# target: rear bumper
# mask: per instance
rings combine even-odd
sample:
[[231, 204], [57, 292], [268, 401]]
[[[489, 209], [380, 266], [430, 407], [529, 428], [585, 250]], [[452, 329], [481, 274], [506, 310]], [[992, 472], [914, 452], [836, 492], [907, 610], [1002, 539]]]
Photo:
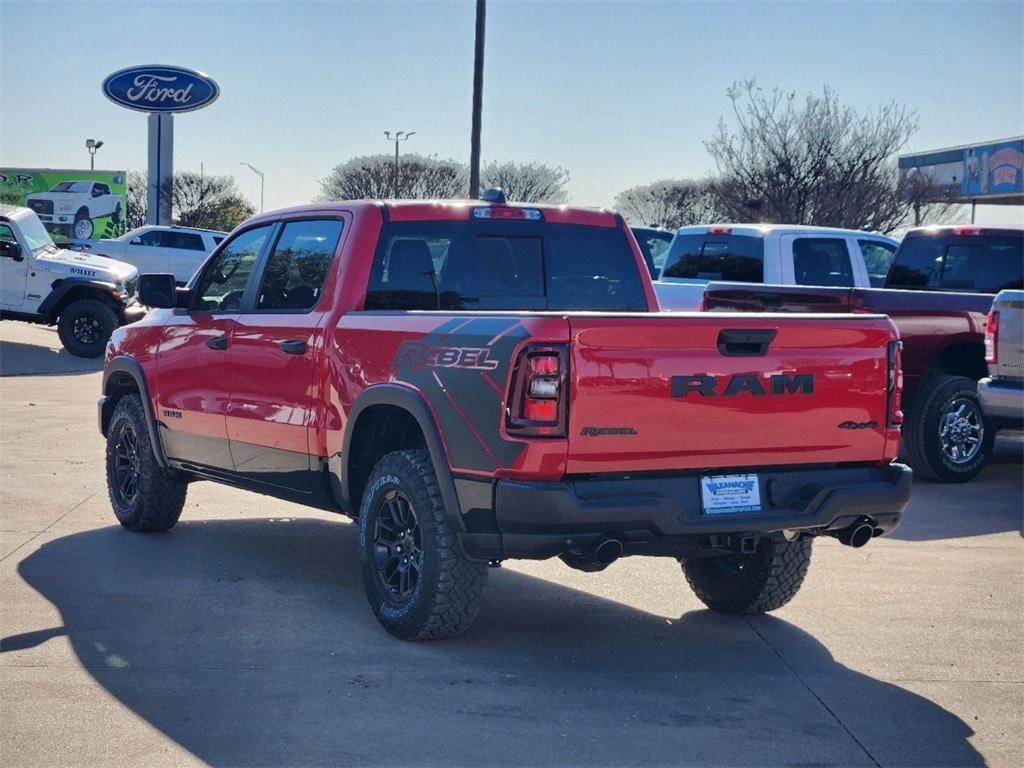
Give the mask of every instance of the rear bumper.
[[1012, 423], [1018, 424], [1024, 421], [1024, 383], [1009, 382], [1004, 379], [997, 379], [988, 377], [981, 379], [978, 383], [978, 394], [985, 417], [1006, 420]]
[[762, 512], [708, 516], [701, 511], [700, 474], [695, 473], [603, 479], [584, 479], [553, 483], [531, 483], [501, 480], [494, 487], [494, 516], [498, 533], [463, 533], [465, 547], [472, 556], [492, 558], [546, 558], [571, 550], [584, 549], [605, 536], [615, 536], [638, 554], [647, 546], [672, 539], [715, 534], [762, 534], [783, 531], [806, 531], [816, 533], [840, 530], [866, 518], [884, 535], [896, 528], [909, 501], [912, 474], [910, 468], [896, 463], [883, 467], [833, 467], [825, 469], [789, 469], [773, 468], [756, 472], [760, 480]]

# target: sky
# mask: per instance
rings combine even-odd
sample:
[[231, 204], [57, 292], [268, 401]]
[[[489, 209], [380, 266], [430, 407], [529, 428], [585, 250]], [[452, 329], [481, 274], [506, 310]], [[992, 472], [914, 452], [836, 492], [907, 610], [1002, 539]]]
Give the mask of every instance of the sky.
[[[521, 2], [489, 0], [487, 14], [481, 159], [543, 163], [568, 169], [571, 203], [610, 206], [621, 190], [666, 178], [699, 178], [715, 171], [704, 145], [732, 108], [725, 92], [733, 82], [755, 77], [761, 86], [804, 94], [830, 85], [844, 102], [865, 113], [893, 100], [915, 111], [920, 125], [906, 151], [921, 151], [1024, 134], [1024, 2], [859, 3], [623, 2]], [[96, 168], [146, 170], [146, 115], [117, 106], [102, 95], [101, 82], [111, 72], [138, 64], [172, 64], [203, 71], [220, 83], [221, 97], [206, 109], [175, 116], [175, 169], [235, 176], [243, 193], [258, 206], [259, 180], [242, 162], [264, 171], [266, 209], [310, 202], [332, 167], [354, 156], [394, 151], [383, 131], [416, 131], [401, 150], [469, 161], [475, 2], [69, 2], [0, 0], [0, 165], [9, 167], [88, 168], [85, 138], [103, 140]], [[1020, 207], [979, 206], [978, 222], [994, 224], [1023, 219]]]

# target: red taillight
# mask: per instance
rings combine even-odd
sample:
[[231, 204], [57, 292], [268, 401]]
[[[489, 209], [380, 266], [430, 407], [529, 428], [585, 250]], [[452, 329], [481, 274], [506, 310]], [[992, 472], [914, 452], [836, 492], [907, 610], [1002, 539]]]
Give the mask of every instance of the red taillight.
[[732, 232], [732, 227], [716, 226], [711, 226], [713, 227], [708, 227], [707, 234], [714, 235], [730, 235]]
[[998, 362], [998, 354], [997, 349], [999, 313], [995, 311], [992, 311], [988, 314], [984, 339], [985, 353], [985, 363], [994, 364]]
[[980, 236], [984, 234], [984, 230], [982, 228], [966, 226], [958, 226], [953, 228], [953, 234], [961, 236]]
[[524, 348], [520, 354], [514, 370], [506, 411], [506, 425], [510, 434], [552, 437], [562, 437], [566, 436], [568, 354], [565, 345], [543, 345], [533, 344]]
[[887, 426], [894, 427], [901, 425], [905, 419], [901, 408], [902, 402], [903, 379], [902, 366], [902, 341], [894, 341], [888, 343], [887, 354]]

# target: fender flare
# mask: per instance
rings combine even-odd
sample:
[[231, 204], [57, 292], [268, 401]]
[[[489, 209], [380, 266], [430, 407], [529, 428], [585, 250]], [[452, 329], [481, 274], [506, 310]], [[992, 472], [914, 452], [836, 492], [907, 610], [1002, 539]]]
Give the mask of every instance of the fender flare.
[[[62, 299], [72, 290], [78, 288], [89, 288], [112, 298], [117, 298], [117, 287], [114, 283], [88, 278], [67, 277], [57, 281], [50, 293], [40, 304], [37, 311], [40, 315], [55, 316], [59, 313], [55, 310], [61, 303]], [[119, 301], [117, 303], [123, 307], [123, 302]]]
[[374, 406], [386, 405], [399, 408], [409, 413], [416, 421], [423, 435], [449, 519], [457, 531], [464, 532], [465, 528], [451, 470], [447, 462], [447, 454], [439, 430], [431, 412], [422, 396], [416, 391], [406, 386], [397, 384], [379, 384], [364, 390], [357, 398], [348, 416], [344, 438], [342, 452], [331, 458], [329, 463], [332, 477], [332, 486], [342, 509], [356, 511], [351, 494], [347, 466], [356, 424], [364, 411]]
[[106, 435], [106, 429], [113, 414], [113, 403], [110, 399], [109, 384], [115, 374], [126, 374], [133, 379], [139, 391], [147, 423], [150, 440], [157, 463], [162, 469], [170, 468], [163, 447], [144, 372], [139, 362], [131, 357], [123, 355], [111, 359], [104, 367], [101, 391], [103, 395], [99, 401], [99, 425], [101, 434]]

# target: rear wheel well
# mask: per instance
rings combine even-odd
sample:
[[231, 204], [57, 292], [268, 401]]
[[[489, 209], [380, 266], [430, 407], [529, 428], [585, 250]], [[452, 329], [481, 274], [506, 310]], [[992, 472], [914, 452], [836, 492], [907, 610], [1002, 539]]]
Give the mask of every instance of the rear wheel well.
[[386, 454], [401, 450], [427, 449], [425, 438], [417, 420], [410, 412], [400, 407], [389, 405], [374, 405], [361, 412], [354, 426], [349, 448], [346, 474], [350, 501], [354, 512], [358, 513], [369, 476], [377, 462]]
[[117, 371], [111, 375], [105, 385], [103, 394], [107, 397], [103, 410], [102, 432], [106, 435], [107, 427], [119, 400], [126, 395], [141, 394], [139, 386], [134, 377], [125, 372]]
[[943, 349], [932, 363], [927, 372], [926, 377], [932, 377], [938, 375], [957, 375], [979, 380], [987, 375], [987, 368], [984, 358], [984, 348], [982, 344], [973, 342], [963, 342]]

